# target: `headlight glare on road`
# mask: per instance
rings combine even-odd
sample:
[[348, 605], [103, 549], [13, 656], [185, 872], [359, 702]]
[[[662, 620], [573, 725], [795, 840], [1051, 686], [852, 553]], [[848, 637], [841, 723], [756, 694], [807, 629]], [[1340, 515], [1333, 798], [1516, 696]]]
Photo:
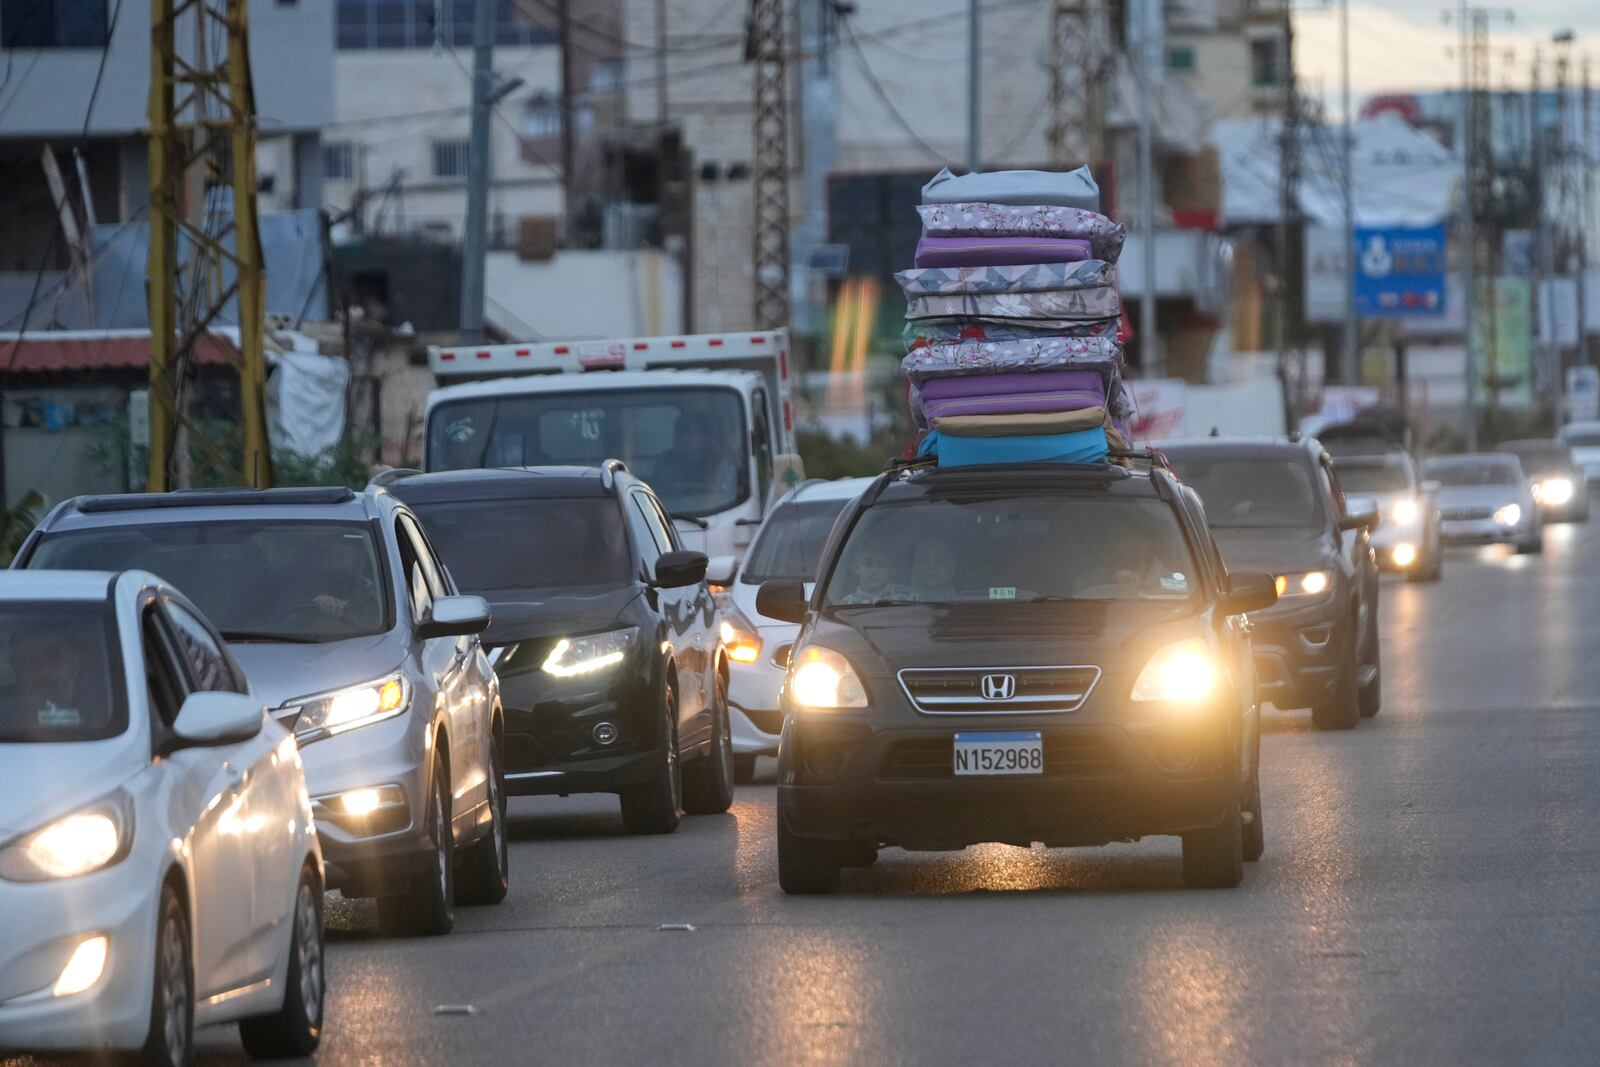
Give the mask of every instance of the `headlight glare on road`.
[[563, 679], [595, 674], [608, 671], [623, 662], [632, 646], [637, 631], [634, 627], [607, 632], [560, 639], [545, 658], [541, 667], [546, 673]]
[[71, 996], [88, 990], [98, 982], [103, 974], [109, 953], [109, 939], [102, 935], [96, 935], [82, 940], [77, 946], [57, 979], [52, 992], [55, 997]]
[[1522, 517], [1522, 510], [1519, 505], [1514, 503], [1502, 506], [1494, 512], [1493, 518], [1495, 523], [1500, 526], [1509, 527], [1517, 525]]
[[131, 803], [121, 797], [62, 817], [0, 849], [0, 878], [21, 882], [35, 882], [80, 877], [110, 866], [126, 855], [131, 840], [132, 822]]
[[399, 672], [383, 678], [300, 701], [301, 710], [294, 724], [295, 733], [302, 744], [392, 718], [404, 712], [411, 703], [411, 687], [407, 678]]
[[1403, 499], [1396, 503], [1391, 510], [1391, 519], [1397, 525], [1409, 525], [1417, 521], [1420, 515], [1420, 508], [1415, 500]]
[[866, 707], [868, 703], [865, 688], [850, 663], [838, 652], [819, 646], [809, 646], [793, 659], [787, 681], [789, 697], [799, 707], [813, 709], [837, 709]]
[[1535, 494], [1540, 503], [1557, 506], [1566, 505], [1573, 497], [1573, 485], [1570, 479], [1564, 478], [1551, 478], [1535, 484]]
[[1135, 702], [1156, 702], [1192, 705], [1202, 702], [1211, 696], [1216, 687], [1218, 672], [1214, 659], [1205, 644], [1198, 639], [1191, 639], [1164, 646], [1153, 655], [1134, 684], [1131, 696]]
[[1315, 597], [1327, 592], [1333, 582], [1331, 572], [1324, 570], [1309, 571], [1276, 576], [1275, 583], [1279, 599], [1282, 600], [1297, 597]]

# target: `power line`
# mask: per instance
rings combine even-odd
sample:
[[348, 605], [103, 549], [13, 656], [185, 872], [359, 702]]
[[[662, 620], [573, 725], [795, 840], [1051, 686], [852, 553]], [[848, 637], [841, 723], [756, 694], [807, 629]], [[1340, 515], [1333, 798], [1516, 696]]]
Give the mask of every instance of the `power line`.
[[845, 33], [845, 40], [850, 46], [858, 66], [891, 118], [912, 140], [922, 150], [938, 161], [949, 166], [959, 166], [941, 151], [934, 147], [921, 136], [898, 109], [867, 61], [853, 26], [846, 20], [840, 20]]

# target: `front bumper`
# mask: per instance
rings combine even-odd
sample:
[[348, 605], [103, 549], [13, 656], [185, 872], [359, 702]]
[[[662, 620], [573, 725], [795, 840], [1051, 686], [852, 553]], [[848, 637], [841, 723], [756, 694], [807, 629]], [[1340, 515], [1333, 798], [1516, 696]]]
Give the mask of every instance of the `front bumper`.
[[1495, 522], [1492, 518], [1469, 520], [1446, 520], [1441, 523], [1441, 533], [1443, 540], [1455, 544], [1481, 544], [1525, 542], [1532, 537], [1532, 520], [1526, 516], [1514, 526], [1505, 526]]
[[1338, 606], [1344, 602], [1336, 590], [1322, 599], [1302, 606], [1284, 602], [1267, 612], [1250, 615], [1251, 633], [1259, 698], [1282, 708], [1306, 708], [1327, 699], [1336, 685], [1344, 641], [1349, 640], [1347, 618]]
[[[147, 865], [131, 857], [111, 868], [71, 882], [18, 884], [0, 883], [0, 914], [5, 936], [0, 939], [0, 1059], [6, 1051], [136, 1049], [145, 1041], [151, 1013], [153, 954], [156, 938], [157, 878], [151, 877], [148, 885], [134, 883]], [[109, 938], [109, 950], [104, 973], [90, 989], [72, 996], [55, 998], [52, 988], [79, 941], [95, 933]]]
[[[900, 725], [883, 729], [811, 715], [790, 718], [785, 725], [778, 769], [778, 812], [789, 831], [800, 837], [891, 845], [920, 850], [952, 850], [983, 842], [1060, 847], [1094, 845], [1214, 827], [1223, 817], [1231, 794], [1241, 789], [1235, 735], [1213, 716], [1203, 729], [1163, 728], [1153, 723], [1072, 722], [1072, 715], [1033, 717], [963, 716], [958, 720]], [[1044, 735], [1044, 773], [1036, 776], [955, 777], [952, 770], [952, 737], [962, 730], [1039, 731]]]

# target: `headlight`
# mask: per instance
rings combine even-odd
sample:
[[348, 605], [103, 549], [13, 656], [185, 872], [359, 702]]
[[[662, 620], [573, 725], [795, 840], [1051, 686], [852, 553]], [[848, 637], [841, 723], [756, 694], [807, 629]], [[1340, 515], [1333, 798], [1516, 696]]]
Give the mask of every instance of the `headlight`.
[[869, 705], [865, 688], [850, 663], [841, 654], [820, 646], [808, 646], [793, 660], [787, 679], [788, 695], [797, 707], [816, 709], [862, 708]]
[[610, 670], [622, 662], [631, 648], [637, 631], [635, 627], [606, 632], [560, 639], [545, 658], [542, 668], [545, 672], [559, 678], [571, 678]]
[[1568, 503], [1573, 495], [1573, 486], [1571, 480], [1564, 478], [1551, 478], [1535, 484], [1533, 488], [1535, 497], [1542, 503], [1559, 506]]
[[1332, 587], [1332, 573], [1326, 569], [1277, 576], [1275, 580], [1276, 589], [1280, 600], [1303, 596], [1308, 597], [1318, 597]]
[[732, 661], [745, 664], [758, 662], [764, 644], [757, 629], [741, 611], [729, 599], [722, 603], [722, 620], [719, 627], [719, 632], [722, 643]]
[[65, 816], [0, 848], [0, 878], [18, 882], [35, 882], [80, 877], [112, 865], [125, 857], [131, 845], [133, 824], [131, 801], [122, 795]]
[[1501, 507], [1494, 512], [1493, 519], [1497, 525], [1509, 527], [1514, 526], [1519, 522], [1522, 516], [1522, 510], [1518, 504], [1509, 504]]
[[1163, 647], [1153, 655], [1135, 682], [1131, 696], [1136, 702], [1198, 703], [1210, 697], [1216, 688], [1218, 672], [1212, 656], [1206, 645], [1198, 639], [1190, 639]]
[[1396, 503], [1391, 510], [1391, 520], [1398, 525], [1408, 525], [1417, 521], [1420, 514], [1420, 508], [1415, 500], [1405, 499]]
[[294, 732], [302, 744], [388, 719], [403, 713], [410, 705], [412, 686], [403, 674], [396, 673], [381, 679], [310, 698], [301, 702], [301, 711], [294, 724]]

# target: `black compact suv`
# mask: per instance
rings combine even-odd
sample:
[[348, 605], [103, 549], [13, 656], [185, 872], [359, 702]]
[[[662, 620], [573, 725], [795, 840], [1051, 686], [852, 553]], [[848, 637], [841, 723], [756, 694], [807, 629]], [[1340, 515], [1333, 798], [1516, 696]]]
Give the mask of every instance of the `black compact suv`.
[[499, 680], [505, 720], [505, 779], [510, 795], [618, 793], [625, 825], [635, 833], [671, 833], [683, 812], [723, 813], [732, 804], [734, 767], [727, 711], [728, 673], [715, 602], [705, 583], [705, 554], [685, 550], [658, 499], [617, 460], [598, 468], [546, 467], [470, 470], [388, 477], [389, 489], [419, 517], [458, 586], [489, 601], [494, 619], [482, 637]]
[[1162, 445], [1162, 450], [1185, 483], [1199, 494], [1211, 529], [1229, 566], [1274, 574], [1279, 596], [1277, 606], [1252, 618], [1257, 673], [1262, 698], [1282, 708], [1311, 708], [1314, 727], [1326, 730], [1353, 729], [1360, 719], [1377, 714], [1382, 703], [1378, 607], [1379, 575], [1370, 536], [1380, 517], [1370, 502], [1362, 511], [1348, 508], [1332, 459], [1315, 439], [1211, 439]]
[[799, 581], [771, 581], [758, 592], [761, 614], [802, 624], [784, 687], [785, 719], [779, 757], [777, 834], [780, 884], [789, 893], [829, 892], [839, 886], [841, 867], [870, 865], [881, 846], [950, 851], [981, 842], [1085, 847], [1155, 835], [1182, 835], [1184, 880], [1194, 886], [1234, 886], [1263, 848], [1258, 772], [1259, 718], [1246, 614], [1276, 600], [1271, 577], [1227, 574], [1195, 498], [1167, 471], [1113, 465], [1032, 465], [887, 472], [845, 510], [831, 536], [810, 598]]

